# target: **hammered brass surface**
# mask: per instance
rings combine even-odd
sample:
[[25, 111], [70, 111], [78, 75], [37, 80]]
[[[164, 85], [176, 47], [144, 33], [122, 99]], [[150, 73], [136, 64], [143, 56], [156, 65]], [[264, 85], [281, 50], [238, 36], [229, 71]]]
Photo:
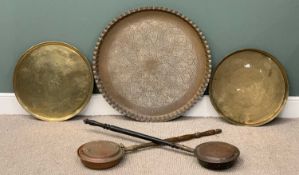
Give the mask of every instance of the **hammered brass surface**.
[[88, 102], [92, 94], [93, 80], [91, 68], [89, 63], [85, 57], [75, 48], [65, 43], [57, 42], [46, 42], [34, 46], [25, 52], [18, 62], [14, 72], [14, 91], [19, 102], [24, 108], [27, 111], [36, 117], [42, 120], [53, 121], [60, 121], [69, 119], [80, 112]]
[[210, 68], [209, 56], [206, 41], [202, 39], [197, 29], [193, 26], [188, 21], [176, 14], [163, 10], [145, 9], [147, 10], [138, 10], [120, 19], [110, 27], [103, 37], [100, 44], [96, 47], [95, 64], [96, 80], [99, 76], [99, 87], [110, 104], [119, 111], [128, 116], [134, 119], [142, 121], [166, 121], [179, 117], [181, 113], [187, 111], [204, 91], [209, 80]]
[[226, 57], [217, 67], [212, 79], [210, 87], [210, 95], [212, 103], [218, 112], [223, 115], [224, 119], [236, 124], [251, 125], [255, 126], [264, 124], [270, 121], [276, 117], [282, 109], [288, 96], [288, 83], [287, 76], [283, 67], [273, 56], [265, 52], [254, 49], [246, 49], [244, 50], [238, 51]]

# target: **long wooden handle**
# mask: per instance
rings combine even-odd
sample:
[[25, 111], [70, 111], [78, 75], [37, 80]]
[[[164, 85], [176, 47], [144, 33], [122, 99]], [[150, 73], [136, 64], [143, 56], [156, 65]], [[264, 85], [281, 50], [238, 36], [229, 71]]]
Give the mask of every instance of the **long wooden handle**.
[[[198, 132], [191, 134], [182, 135], [182, 136], [173, 137], [165, 139], [164, 140], [171, 142], [180, 142], [190, 140], [195, 138], [199, 138], [207, 136], [215, 135], [220, 133], [223, 131], [220, 129], [211, 129], [213, 130], [209, 130], [202, 132]], [[157, 146], [158, 145], [152, 142], [148, 142], [146, 143], [136, 145], [132, 145], [127, 147], [125, 147], [125, 151], [128, 152], [130, 152], [145, 148], [153, 146]]]
[[156, 137], [151, 136], [141, 133], [127, 129], [123, 128], [113, 125], [102, 123], [98, 122], [94, 120], [85, 119], [84, 122], [85, 124], [89, 124], [89, 125], [101, 127], [105, 129], [131, 136], [150, 141], [160, 145], [164, 145], [169, 146], [173, 148], [184, 150], [188, 152], [193, 152], [193, 149], [186, 146], [166, 141], [163, 140]]
[[113, 131], [124, 134], [139, 138], [146, 140], [151, 141], [157, 144], [162, 145], [170, 146], [170, 147], [182, 150], [193, 154], [194, 153], [194, 149], [187, 146], [175, 143], [170, 142], [156, 137], [151, 136], [141, 133], [123, 128], [121, 128], [117, 126], [101, 123], [93, 120], [86, 119], [85, 118], [84, 123], [87, 124], [100, 127]]

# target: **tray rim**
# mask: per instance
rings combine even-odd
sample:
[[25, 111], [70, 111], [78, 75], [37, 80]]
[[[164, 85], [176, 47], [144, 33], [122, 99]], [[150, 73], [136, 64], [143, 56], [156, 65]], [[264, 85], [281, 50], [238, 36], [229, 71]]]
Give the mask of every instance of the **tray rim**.
[[[59, 41], [44, 41], [33, 45], [23, 52], [24, 53], [20, 56], [14, 69], [13, 76], [13, 90], [15, 94], [16, 98], [19, 103], [23, 108], [26, 111], [34, 117], [41, 120], [53, 122], [64, 121], [74, 117], [82, 111], [87, 105], [92, 95], [94, 83], [91, 66], [88, 60], [77, 48], [72, 45], [65, 42]], [[39, 115], [33, 112], [24, 104], [22, 100], [18, 95], [17, 91], [16, 90], [16, 74], [18, 70], [18, 68], [26, 57], [28, 55], [37, 49], [44, 46], [48, 46], [49, 45], [57, 45], [64, 46], [76, 52], [80, 57], [88, 66], [91, 81], [89, 93], [85, 100], [80, 107], [73, 112], [63, 117], [57, 118], [50, 118], [46, 116]]]
[[[212, 74], [210, 82], [209, 90], [209, 94], [210, 100], [213, 106], [220, 116], [223, 119], [228, 122], [232, 124], [243, 126], [261, 126], [265, 124], [270, 122], [276, 118], [283, 109], [285, 107], [289, 94], [289, 83], [286, 71], [284, 67], [280, 62], [278, 59], [268, 52], [259, 49], [253, 48], [245, 48], [243, 49], [237, 50], [225, 56], [218, 64]], [[270, 58], [279, 68], [283, 77], [285, 84], [284, 83], [285, 87], [284, 97], [282, 102], [279, 107], [279, 109], [272, 114], [269, 118], [264, 121], [251, 124], [246, 124], [238, 122], [235, 121], [224, 115], [221, 110], [216, 104], [215, 99], [213, 95], [213, 86], [214, 76], [217, 70], [225, 60], [226, 60], [231, 56], [233, 55], [245, 51], [250, 51], [260, 53]]]
[[[193, 106], [203, 95], [208, 85], [210, 78], [212, 65], [211, 62], [211, 52], [206, 38], [203, 33], [196, 24], [187, 17], [175, 10], [163, 7], [158, 6], [154, 6], [150, 7], [144, 7], [134, 8], [124, 12], [119, 16], [113, 19], [104, 29], [100, 34], [97, 42], [93, 52], [93, 58], [92, 65], [95, 82], [99, 92], [103, 94], [103, 96], [108, 103], [110, 105], [116, 110], [122, 114], [128, 117], [139, 121], [154, 122], [160, 122], [172, 120], [181, 116], [181, 114], [185, 112]], [[103, 83], [100, 78], [100, 75], [98, 71], [98, 66], [97, 57], [99, 54], [98, 50], [104, 40], [105, 35], [108, 33], [110, 28], [114, 26], [117, 22], [130, 15], [136, 13], [143, 11], [160, 11], [168, 13], [175, 15], [186, 22], [197, 32], [198, 36], [202, 43], [205, 51], [207, 61], [206, 68], [206, 75], [204, 75], [204, 81], [202, 86], [201, 86], [193, 97], [189, 99], [187, 103], [176, 110], [169, 113], [153, 117], [152, 115], [145, 115], [137, 113], [132, 110], [127, 110], [122, 107], [121, 104], [116, 103], [106, 92], [104, 88]]]

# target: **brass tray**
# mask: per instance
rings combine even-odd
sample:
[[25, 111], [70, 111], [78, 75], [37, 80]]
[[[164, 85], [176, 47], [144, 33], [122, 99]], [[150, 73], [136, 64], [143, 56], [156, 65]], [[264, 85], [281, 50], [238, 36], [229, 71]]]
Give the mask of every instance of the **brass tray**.
[[210, 52], [207, 42], [201, 31], [189, 19], [178, 12], [169, 9], [158, 7], [146, 7], [128, 11], [110, 23], [102, 33], [95, 47], [93, 65], [94, 75], [97, 86], [104, 96], [110, 105], [120, 112], [127, 116], [140, 121], [167, 121], [178, 117], [192, 106], [204, 92], [209, 81], [211, 65]]
[[53, 121], [61, 121], [69, 119], [79, 113], [85, 106], [88, 102], [92, 94], [93, 86], [93, 77], [91, 67], [86, 58], [74, 47], [62, 42], [45, 42], [36, 45], [27, 50], [20, 58], [14, 70], [13, 85], [15, 94], [19, 102], [23, 108], [37, 118], [42, 120]]
[[268, 53], [255, 49], [244, 49], [233, 53], [224, 58], [216, 68], [209, 88], [211, 101], [218, 112], [228, 121], [235, 124], [246, 125], [259, 126], [271, 121], [279, 114], [286, 102], [288, 95], [288, 84], [287, 75], [283, 67], [278, 60]]

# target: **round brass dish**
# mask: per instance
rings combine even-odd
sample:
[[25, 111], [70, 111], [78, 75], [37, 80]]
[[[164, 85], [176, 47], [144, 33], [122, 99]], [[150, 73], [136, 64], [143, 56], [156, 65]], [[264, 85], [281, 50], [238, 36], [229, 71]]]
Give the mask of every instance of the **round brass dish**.
[[124, 14], [107, 26], [101, 35], [95, 48], [93, 65], [94, 75], [98, 88], [103, 94], [106, 100], [117, 110], [127, 116], [140, 121], [167, 121], [178, 117], [195, 103], [204, 92], [209, 81], [211, 65], [210, 57], [210, 52], [205, 38], [200, 30], [188, 19], [176, 11], [158, 7], [151, 7], [132, 10]]
[[274, 119], [283, 108], [288, 96], [288, 84], [287, 75], [282, 65], [273, 56], [266, 52], [254, 49], [245, 49], [233, 53], [224, 58], [216, 68], [210, 86], [210, 96], [212, 103], [218, 112], [227, 120], [235, 124], [250, 125], [255, 126], [262, 125]]
[[79, 113], [85, 106], [88, 102], [91, 96], [93, 87], [93, 82], [92, 71], [89, 63], [85, 57], [75, 48], [65, 43], [59, 42], [45, 42], [34, 46], [28, 50], [22, 55], [17, 64], [14, 71], [13, 85], [15, 94], [19, 102], [23, 108], [37, 118], [42, 120], [53, 121], [61, 121], [69, 119]]

